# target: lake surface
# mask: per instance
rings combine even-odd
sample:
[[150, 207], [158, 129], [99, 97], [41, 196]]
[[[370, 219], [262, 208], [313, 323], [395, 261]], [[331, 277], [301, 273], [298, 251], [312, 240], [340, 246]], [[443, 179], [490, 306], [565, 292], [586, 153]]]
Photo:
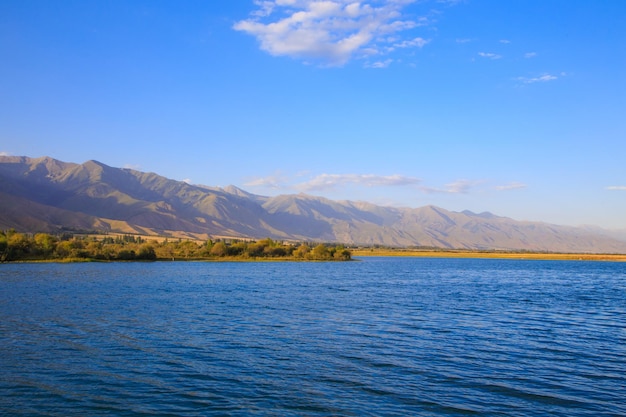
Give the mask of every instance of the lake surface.
[[188, 416], [439, 416], [443, 415], [518, 416], [626, 416], [626, 263], [416, 258], [364, 258], [358, 262], [330, 263], [166, 263], [0, 264], [0, 414], [38, 416], [151, 415]]

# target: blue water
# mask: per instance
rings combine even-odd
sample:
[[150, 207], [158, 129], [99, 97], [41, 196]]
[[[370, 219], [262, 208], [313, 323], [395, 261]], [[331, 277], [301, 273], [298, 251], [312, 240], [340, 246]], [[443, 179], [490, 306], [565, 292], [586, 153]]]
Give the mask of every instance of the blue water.
[[100, 415], [241, 416], [430, 416], [450, 415], [511, 416], [626, 416], [626, 263], [455, 259], [365, 258], [358, 262], [336, 263], [202, 263], [0, 264], [0, 415], [91, 416]]

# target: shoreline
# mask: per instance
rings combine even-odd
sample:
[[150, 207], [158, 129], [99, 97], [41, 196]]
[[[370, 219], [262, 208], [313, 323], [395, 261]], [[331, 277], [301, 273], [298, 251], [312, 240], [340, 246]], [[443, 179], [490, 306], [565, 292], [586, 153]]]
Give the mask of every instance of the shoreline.
[[55, 264], [78, 263], [161, 263], [192, 262], [223, 263], [234, 262], [243, 263], [248, 262], [252, 263], [257, 262], [289, 262], [300, 263], [323, 262], [351, 262], [355, 259], [308, 259], [284, 257], [251, 257], [247, 258], [243, 257], [214, 257], [212, 258], [159, 258], [152, 260], [134, 259], [136, 260], [118, 260], [114, 259], [108, 260], [103, 259], [85, 258], [39, 259], [23, 259], [12, 261], [0, 262], [0, 265], [19, 264], [54, 263]]
[[472, 258], [495, 259], [536, 260], [566, 260], [599, 261], [626, 262], [626, 254], [601, 254], [579, 253], [552, 253], [530, 252], [510, 252], [488, 251], [454, 250], [386, 249], [351, 249], [352, 257], [372, 257], [376, 256], [385, 257], [419, 257], [442, 258]]

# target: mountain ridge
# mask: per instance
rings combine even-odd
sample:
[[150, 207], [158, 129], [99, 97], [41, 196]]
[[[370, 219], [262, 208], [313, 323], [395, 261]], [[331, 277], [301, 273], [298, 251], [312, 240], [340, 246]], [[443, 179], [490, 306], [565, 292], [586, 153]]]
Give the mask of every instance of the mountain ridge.
[[107, 232], [134, 233], [197, 238], [233, 237], [336, 242], [358, 245], [415, 246], [463, 249], [483, 249], [605, 253], [626, 253], [626, 242], [608, 231], [515, 220], [488, 212], [474, 213], [468, 210], [456, 212], [433, 206], [414, 208], [384, 207], [365, 202], [340, 201], [304, 194], [288, 194], [270, 197], [256, 195], [234, 186], [222, 188], [191, 184], [166, 178], [155, 173], [111, 167], [94, 159], [81, 164], [60, 161], [49, 157], [0, 156], [0, 228], [29, 232], [55, 232], [67, 229], [96, 230]]

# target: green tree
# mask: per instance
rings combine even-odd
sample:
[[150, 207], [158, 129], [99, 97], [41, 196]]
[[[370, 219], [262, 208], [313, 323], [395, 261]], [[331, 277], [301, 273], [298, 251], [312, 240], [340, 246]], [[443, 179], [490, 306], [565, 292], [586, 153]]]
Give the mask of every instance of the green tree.
[[36, 250], [41, 254], [45, 256], [48, 256], [52, 254], [55, 248], [57, 241], [55, 237], [49, 234], [45, 233], [38, 233], [33, 238]]
[[326, 246], [322, 244], [319, 244], [313, 248], [310, 255], [312, 259], [319, 260], [329, 259], [330, 258], [330, 254], [329, 250]]
[[247, 254], [251, 257], [258, 257], [262, 256], [264, 251], [266, 247], [262, 240], [261, 242], [256, 242], [248, 244], [247, 247]]
[[136, 259], [136, 255], [134, 250], [130, 250], [124, 249], [120, 251], [117, 254], [116, 258], [119, 260], [134, 260]]
[[307, 257], [310, 251], [310, 247], [306, 244], [300, 244], [293, 252], [293, 256], [300, 259]]
[[266, 247], [264, 250], [264, 254], [265, 256], [274, 257], [284, 257], [288, 255], [288, 249], [283, 246], [275, 246], [271, 247]]
[[188, 258], [192, 257], [196, 257], [199, 249], [198, 245], [194, 242], [189, 240], [177, 243], [177, 248], [176, 253], [179, 257]]
[[220, 241], [216, 243], [215, 243], [211, 249], [210, 252], [211, 255], [221, 257], [226, 256], [227, 252], [227, 248], [224, 242]]
[[0, 232], [0, 263], [5, 263], [8, 259], [8, 241], [6, 235], [2, 232]]
[[7, 260], [25, 259], [32, 249], [32, 242], [25, 234], [19, 233], [11, 233], [8, 237], [7, 241], [8, 245], [8, 255]]
[[166, 240], [160, 244], [155, 248], [155, 253], [156, 251], [157, 258], [168, 259], [174, 260], [175, 256], [174, 251], [174, 244]]
[[136, 258], [142, 260], [148, 260], [152, 261], [157, 259], [155, 250], [153, 246], [149, 244], [144, 244], [142, 245], [141, 245], [137, 254]]
[[245, 242], [236, 242], [227, 247], [227, 255], [232, 256], [240, 256], [245, 253], [246, 253], [247, 245]]
[[58, 243], [57, 244], [54, 251], [55, 255], [59, 258], [66, 258], [70, 257], [72, 250], [72, 245], [71, 241], [65, 240]]
[[344, 246], [339, 246], [335, 248], [334, 249], [333, 258], [335, 259], [344, 261], [351, 260], [351, 252], [343, 247]]

